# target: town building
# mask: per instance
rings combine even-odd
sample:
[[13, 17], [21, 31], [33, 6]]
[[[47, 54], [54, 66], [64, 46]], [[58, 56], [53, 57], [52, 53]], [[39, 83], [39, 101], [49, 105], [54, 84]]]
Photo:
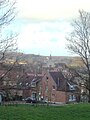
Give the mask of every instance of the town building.
[[77, 102], [81, 101], [80, 100], [80, 91], [78, 87], [75, 83], [72, 82], [67, 80], [64, 76], [61, 71], [47, 71], [43, 76], [43, 77], [39, 85], [39, 94], [42, 100], [43, 99], [45, 101], [53, 102], [54, 103], [59, 103], [57, 102], [62, 103]]

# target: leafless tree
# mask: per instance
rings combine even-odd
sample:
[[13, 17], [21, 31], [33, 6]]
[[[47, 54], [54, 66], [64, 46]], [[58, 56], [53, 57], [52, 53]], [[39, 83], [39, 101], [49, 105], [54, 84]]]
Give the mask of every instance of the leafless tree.
[[16, 42], [17, 38], [17, 34], [12, 32], [10, 32], [9, 27], [9, 26], [14, 19], [17, 13], [16, 14], [16, 10], [15, 3], [16, 5], [16, 0], [0, 0], [0, 82], [2, 82], [3, 79], [13, 67], [17, 61], [17, 60], [12, 63], [14, 64], [9, 64], [7, 68], [7, 69], [4, 70], [4, 72], [1, 72], [3, 69], [3, 65], [1, 64], [5, 64], [5, 60], [8, 58], [9, 60], [9, 54], [11, 58], [11, 52], [16, 52], [17, 48], [17, 44]]
[[16, 1], [15, 0], [11, 1], [13, 0], [0, 0], [0, 61], [4, 59], [6, 52], [10, 52], [12, 49], [12, 51], [16, 49], [16, 37], [15, 33], [14, 35], [10, 32], [9, 31], [8, 29], [7, 29], [12, 20], [14, 19], [16, 14], [15, 9], [15, 5]]
[[87, 79], [84, 79], [84, 82], [85, 86], [89, 93], [89, 103], [90, 101], [90, 13], [83, 10], [79, 10], [79, 16], [75, 21], [74, 19], [72, 25], [73, 29], [71, 33], [67, 39], [68, 43], [68, 49], [74, 53], [80, 56], [85, 66], [85, 68], [87, 72]]

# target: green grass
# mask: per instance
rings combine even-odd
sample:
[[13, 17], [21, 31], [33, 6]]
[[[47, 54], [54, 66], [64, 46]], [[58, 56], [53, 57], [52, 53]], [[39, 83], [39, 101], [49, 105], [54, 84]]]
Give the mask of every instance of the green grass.
[[9, 106], [0, 106], [0, 120], [90, 120], [90, 104], [76, 104], [74, 105], [57, 106], [44, 106], [46, 105], [38, 106], [25, 105]]

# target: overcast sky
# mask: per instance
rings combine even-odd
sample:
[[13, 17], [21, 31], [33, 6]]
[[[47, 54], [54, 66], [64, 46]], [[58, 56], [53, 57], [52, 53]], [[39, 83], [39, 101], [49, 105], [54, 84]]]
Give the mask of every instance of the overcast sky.
[[17, 8], [19, 12], [17, 17], [13, 24], [14, 30], [18, 31], [20, 34], [18, 38], [18, 46], [20, 51], [26, 53], [34, 54], [47, 55], [51, 55], [49, 54], [61, 56], [71, 55], [66, 48], [66, 42], [65, 38], [67, 35], [71, 30], [70, 23], [72, 19], [77, 17], [79, 8], [80, 9], [83, 9], [87, 11], [90, 11], [90, 1], [88, 0], [48, 0], [17, 0]]

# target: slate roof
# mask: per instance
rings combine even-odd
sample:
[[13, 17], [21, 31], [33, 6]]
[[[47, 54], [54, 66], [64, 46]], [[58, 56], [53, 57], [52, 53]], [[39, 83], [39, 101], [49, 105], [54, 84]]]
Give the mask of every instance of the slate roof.
[[[34, 75], [36, 74], [32, 75], [33, 74], [29, 75], [26, 75], [22, 77], [23, 78], [19, 80], [18, 85], [20, 85], [21, 83], [21, 88], [24, 87], [26, 87], [26, 84], [30, 89], [31, 85], [31, 81], [32, 82], [38, 83], [42, 78], [42, 76]], [[18, 87], [19, 87], [20, 86], [18, 86]]]
[[52, 78], [55, 82], [57, 86], [57, 90], [59, 90], [66, 91], [64, 90], [69, 91], [70, 91], [70, 86], [69, 85], [77, 87], [75, 83], [67, 80], [62, 73], [63, 72], [57, 71], [52, 71], [54, 72], [49, 72]]
[[57, 71], [53, 71], [55, 72], [50, 72], [51, 77], [52, 77], [55, 82], [57, 86], [57, 89], [60, 90], [65, 90], [65, 79], [62, 73], [63, 72]]

